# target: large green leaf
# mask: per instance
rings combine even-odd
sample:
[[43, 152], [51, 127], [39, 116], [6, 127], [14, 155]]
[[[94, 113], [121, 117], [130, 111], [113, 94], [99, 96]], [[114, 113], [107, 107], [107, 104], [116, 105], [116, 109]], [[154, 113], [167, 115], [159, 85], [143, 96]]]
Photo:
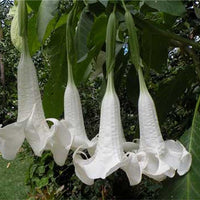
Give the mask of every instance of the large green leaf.
[[104, 14], [101, 15], [95, 19], [95, 22], [91, 30], [88, 42], [88, 45], [91, 49], [94, 46], [101, 46], [105, 41], [106, 32], [107, 20], [107, 16]]
[[83, 60], [83, 58], [87, 56], [88, 50], [87, 43], [89, 34], [91, 30], [93, 23], [93, 18], [91, 14], [86, 11], [84, 8], [81, 14], [77, 28], [76, 37], [77, 56], [77, 60]]
[[[40, 44], [37, 37], [36, 26], [36, 15], [32, 15], [28, 20], [28, 39], [29, 49], [32, 56], [40, 47]], [[18, 18], [18, 11], [16, 6], [14, 6], [11, 11], [14, 12], [11, 14], [15, 16], [14, 17], [11, 24], [11, 39], [14, 46], [20, 51], [21, 51], [22, 47], [22, 39], [19, 35]]]
[[54, 34], [51, 38], [51, 40], [46, 51], [46, 53], [50, 63], [51, 71], [50, 77], [44, 91], [43, 103], [46, 117], [53, 117], [60, 118], [63, 112], [63, 102], [65, 86], [67, 82], [67, 68], [66, 47], [66, 26], [64, 25], [56, 29], [56, 30]]
[[38, 37], [40, 42], [44, 41], [43, 40], [44, 34], [45, 36], [46, 29], [49, 23], [54, 17], [56, 13], [59, 1], [60, 0], [42, 0], [42, 1], [39, 8], [38, 15], [38, 22], [37, 20], [38, 28]]
[[176, 103], [177, 99], [183, 95], [186, 88], [190, 87], [193, 82], [195, 79], [196, 75], [193, 69], [187, 67], [186, 69], [180, 70], [176, 76], [170, 80], [164, 81], [161, 84], [160, 82], [159, 88], [154, 99], [155, 99], [155, 103], [157, 108], [160, 108], [158, 109], [157, 110], [158, 114], [160, 123], [162, 124], [162, 123], [166, 117], [167, 113], [169, 112], [172, 107], [173, 104]]
[[181, 177], [177, 177], [174, 179], [169, 180], [165, 182], [163, 189], [161, 193], [160, 199], [178, 199], [191, 200], [200, 199], [200, 183], [199, 185], [200, 177], [200, 172], [199, 168], [200, 164], [200, 133], [200, 112], [199, 108], [200, 100], [200, 96], [196, 106], [196, 107], [192, 124], [192, 126], [188, 132], [187, 130], [181, 138], [181, 142], [186, 145], [188, 150], [192, 155], [192, 165], [190, 170], [185, 176]]
[[107, 18], [105, 15], [100, 15], [100, 16], [96, 18], [91, 30], [88, 40], [88, 46], [89, 50], [85, 59], [79, 61], [76, 66], [75, 68], [74, 75], [75, 81], [77, 84], [81, 82], [81, 81], [85, 81], [88, 77], [92, 69], [91, 63], [93, 59], [94, 58], [98, 55], [105, 41], [106, 32]]
[[29, 19], [28, 24], [28, 39], [29, 49], [32, 56], [38, 49], [39, 49], [41, 45], [39, 41], [38, 40], [36, 28], [36, 15], [34, 15]]
[[167, 13], [175, 16], [179, 16], [183, 15], [184, 11], [185, 13], [185, 8], [182, 2], [183, 1], [177, 0], [173, 0], [175, 1], [169, 0], [154, 0], [148, 1], [150, 0], [144, 0], [146, 4], [152, 8], [157, 9], [159, 11]]
[[142, 57], [146, 64], [148, 66], [154, 69], [159, 72], [162, 70], [162, 66], [166, 66], [167, 62], [168, 53], [169, 41], [165, 38], [160, 35], [150, 31], [149, 29], [144, 29], [142, 36]]

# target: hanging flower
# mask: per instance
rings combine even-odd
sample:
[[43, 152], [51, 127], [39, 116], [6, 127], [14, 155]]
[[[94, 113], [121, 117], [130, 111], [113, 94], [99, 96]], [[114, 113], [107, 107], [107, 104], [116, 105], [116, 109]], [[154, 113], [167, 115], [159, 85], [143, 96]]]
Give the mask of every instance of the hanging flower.
[[76, 174], [83, 183], [90, 185], [94, 183], [94, 179], [100, 178], [104, 179], [115, 171], [120, 168], [125, 171], [129, 179], [130, 185], [136, 185], [141, 181], [142, 169], [145, 165], [145, 158], [142, 152], [137, 155], [134, 153], [124, 153], [123, 146], [122, 138], [123, 134], [120, 113], [120, 108], [119, 101], [117, 96], [113, 85], [112, 74], [108, 76], [108, 82], [106, 92], [102, 101], [101, 110], [100, 126], [99, 135], [97, 146], [94, 154], [91, 158], [87, 159], [82, 158], [81, 154], [86, 155], [78, 149], [74, 152], [73, 159]]
[[[20, 61], [18, 67], [18, 75], [17, 79], [18, 83], [18, 113], [17, 122], [7, 126], [0, 129], [0, 150], [4, 159], [14, 159], [25, 138], [31, 146], [34, 152], [37, 156], [41, 156], [42, 152], [47, 148], [52, 150], [53, 156], [57, 164], [63, 165], [67, 156], [69, 150], [69, 146], [71, 146], [72, 140], [71, 136], [67, 129], [62, 121], [60, 122], [55, 119], [50, 119], [53, 123], [50, 129], [45, 119], [38, 83], [36, 72], [36, 70], [29, 53], [27, 37], [25, 31], [22, 36], [22, 41], [23, 45], [22, 50]], [[20, 9], [24, 9], [21, 11], [24, 15], [26, 8], [25, 1], [20, 1], [19, 6]]]
[[169, 140], [164, 141], [161, 133], [154, 103], [146, 87], [141, 68], [138, 71], [139, 75], [140, 89], [140, 93], [138, 105], [139, 113], [140, 137], [139, 148], [139, 152], [145, 152], [147, 157], [147, 166], [144, 168], [143, 173], [152, 178], [159, 181], [163, 180], [167, 176], [172, 178], [175, 174], [176, 169], [179, 175], [184, 175], [190, 168], [192, 159], [191, 155], [179, 141]]
[[61, 165], [65, 161], [64, 157], [62, 161], [54, 155], [59, 155], [59, 151], [63, 152], [63, 149], [65, 149], [65, 158], [68, 152], [68, 145], [70, 145], [71, 141], [70, 137], [65, 137], [71, 133], [67, 133], [68, 130], [64, 127], [63, 123], [55, 119], [50, 120], [54, 123], [50, 129], [45, 119], [42, 104], [41, 97], [39, 89], [37, 77], [35, 68], [29, 53], [27, 49], [28, 48], [26, 40], [25, 42], [24, 50], [21, 56], [20, 62], [18, 66], [18, 115], [17, 122], [0, 129], [0, 138], [1, 142], [0, 149], [4, 158], [9, 159], [14, 159], [25, 138], [31, 146], [34, 152], [37, 156], [41, 156], [42, 153], [46, 147], [47, 143], [57, 136], [63, 142], [56, 146], [53, 142], [47, 146], [53, 151], [55, 161]]
[[[64, 115], [65, 121], [66, 121], [70, 132], [73, 138], [72, 149], [76, 150], [75, 149], [81, 146], [85, 148], [95, 148], [96, 143], [97, 141], [97, 137], [90, 141], [87, 136], [85, 129], [82, 111], [81, 103], [79, 94], [74, 82], [75, 81], [68, 81], [68, 83], [65, 91], [64, 102]], [[69, 64], [68, 67], [70, 67]]]
[[68, 82], [65, 90], [64, 99], [64, 117], [70, 132], [73, 138], [73, 142], [71, 148], [74, 150], [79, 147], [82, 146], [82, 147], [90, 149], [90, 152], [94, 151], [95, 145], [96, 145], [97, 137], [90, 141], [87, 136], [85, 129], [82, 111], [82, 108], [79, 93], [75, 84], [73, 76], [73, 72], [72, 65], [73, 67], [76, 63], [75, 51], [74, 46], [75, 42], [74, 41], [74, 31], [73, 21], [74, 13], [75, 9], [73, 8], [71, 12], [70, 12], [67, 20], [66, 33], [66, 45], [67, 49], [68, 71]]

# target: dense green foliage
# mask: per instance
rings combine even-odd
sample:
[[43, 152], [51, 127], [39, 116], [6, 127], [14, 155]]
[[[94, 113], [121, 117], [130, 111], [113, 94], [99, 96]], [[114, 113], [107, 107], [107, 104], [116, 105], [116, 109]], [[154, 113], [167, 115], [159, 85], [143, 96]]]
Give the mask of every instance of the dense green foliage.
[[[199, 58], [200, 50], [199, 37], [200, 33], [199, 10], [198, 5], [190, 1], [144, 1], [129, 1], [125, 3], [136, 23], [140, 51], [143, 62], [146, 81], [149, 89], [154, 98], [162, 131], [164, 138], [178, 139], [183, 135], [183, 137], [191, 137], [189, 132], [195, 132], [199, 130], [198, 124], [199, 118], [197, 110], [192, 124], [196, 102], [200, 94], [200, 65]], [[29, 7], [28, 35], [29, 41], [29, 46], [38, 74], [46, 117], [63, 118], [63, 94], [67, 82], [66, 29], [66, 20], [73, 5], [73, 1], [53, 1], [45, 2], [29, 0], [27, 3]], [[87, 1], [78, 1], [77, 15], [73, 25], [78, 28], [75, 35], [77, 63], [73, 66], [75, 80], [80, 92], [86, 129], [89, 139], [98, 134], [100, 108], [101, 100], [104, 93], [106, 80], [105, 73], [105, 36], [108, 17], [113, 10], [113, 1], [89, 0]], [[34, 159], [27, 173], [26, 184], [30, 186], [29, 197], [33, 199], [134, 199], [160, 199], [160, 191], [164, 190], [168, 183], [158, 183], [145, 177], [139, 185], [130, 188], [126, 177], [123, 172], [119, 170], [105, 180], [96, 180], [94, 186], [87, 186], [81, 183], [75, 175], [71, 157], [72, 151], [64, 167], [57, 166], [53, 161], [51, 153], [47, 152], [40, 158], [34, 156], [26, 143], [25, 150]], [[121, 106], [122, 121], [126, 140], [131, 141], [139, 136], [137, 109], [138, 93], [138, 79], [134, 67], [130, 64], [129, 57], [128, 33], [124, 17], [124, 10], [121, 1], [115, 1], [118, 23], [116, 52], [115, 83]], [[17, 108], [16, 69], [19, 53], [11, 43], [10, 34], [11, 17], [7, 15], [12, 3], [8, 1], [2, 1], [0, 9], [1, 29], [3, 33], [0, 43], [0, 53], [3, 57], [3, 61], [5, 72], [5, 85], [1, 80], [0, 87], [0, 124], [5, 125], [15, 121]], [[174, 185], [181, 183], [190, 175], [190, 171], [185, 177], [171, 180]], [[190, 150], [195, 150], [195, 155], [199, 151], [193, 143], [198, 137], [192, 139]], [[193, 165], [198, 165], [195, 160], [199, 160], [193, 155]], [[196, 177], [195, 173], [191, 170], [191, 177]], [[180, 195], [175, 198], [182, 198]], [[200, 195], [196, 194], [194, 198]]]

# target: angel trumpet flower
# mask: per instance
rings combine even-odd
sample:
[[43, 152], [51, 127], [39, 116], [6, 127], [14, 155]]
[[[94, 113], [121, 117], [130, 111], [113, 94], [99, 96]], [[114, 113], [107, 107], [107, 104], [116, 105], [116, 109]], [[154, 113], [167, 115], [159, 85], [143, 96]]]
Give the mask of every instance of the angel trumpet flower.
[[[75, 149], [81, 146], [85, 148], [93, 148], [96, 144], [96, 137], [92, 140], [90, 141], [87, 136], [85, 129], [82, 111], [81, 103], [79, 93], [75, 84], [73, 80], [73, 78], [72, 73], [68, 79], [68, 82], [67, 86], [65, 90], [64, 101], [64, 117], [66, 122], [67, 122], [69, 130], [73, 138], [72, 148]], [[68, 69], [71, 68], [70, 64], [68, 64]], [[70, 74], [70, 73], [71, 72], [67, 73]]]
[[96, 138], [90, 141], [87, 136], [85, 129], [82, 111], [82, 108], [79, 93], [76, 86], [74, 81], [73, 74], [72, 66], [76, 63], [76, 59], [74, 55], [75, 50], [74, 49], [74, 35], [73, 30], [74, 32], [73, 25], [73, 17], [74, 15], [73, 11], [73, 8], [69, 15], [67, 20], [66, 33], [66, 45], [67, 49], [68, 69], [68, 82], [65, 90], [64, 99], [64, 115], [65, 121], [66, 121], [69, 128], [69, 130], [73, 138], [72, 149], [75, 149], [74, 150], [80, 146], [84, 147], [85, 148], [91, 148], [91, 152], [92, 151], [96, 144]]
[[[37, 156], [41, 156], [43, 150], [47, 148], [51, 150], [53, 154], [55, 160], [59, 165], [63, 165], [66, 158], [69, 150], [69, 146], [71, 146], [72, 140], [70, 134], [66, 128], [63, 121], [59, 121], [55, 119], [48, 119], [54, 123], [49, 130], [48, 124], [47, 124], [45, 119], [42, 104], [35, 67], [30, 56], [28, 47], [28, 43], [26, 33], [22, 38], [23, 46], [20, 61], [18, 67], [18, 112], [17, 122], [7, 126], [0, 129], [0, 151], [5, 159], [14, 159], [25, 138], [26, 138], [32, 148], [34, 152]], [[26, 9], [24, 1], [20, 1], [19, 4], [23, 4], [25, 10]]]
[[73, 156], [73, 160], [76, 174], [83, 183], [90, 185], [94, 183], [94, 179], [100, 178], [104, 179], [115, 171], [120, 168], [125, 171], [129, 179], [130, 184], [134, 185], [138, 184], [141, 180], [142, 170], [142, 166], [144, 157], [142, 153], [137, 155], [134, 153], [124, 153], [123, 149], [122, 134], [123, 136], [122, 127], [120, 113], [120, 107], [118, 98], [114, 88], [112, 77], [112, 72], [108, 77], [108, 82], [106, 92], [102, 101], [101, 110], [100, 128], [99, 132], [99, 136], [96, 149], [94, 155], [88, 159], [84, 159], [81, 157], [79, 149], [76, 150]]
[[152, 178], [158, 181], [162, 181], [167, 176], [172, 178], [175, 174], [176, 169], [179, 175], [183, 175], [190, 169], [192, 158], [191, 160], [191, 155], [179, 141], [169, 140], [164, 141], [161, 133], [155, 107], [153, 100], [148, 91], [144, 80], [141, 68], [138, 71], [139, 75], [140, 89], [140, 93], [138, 105], [139, 113], [140, 138], [139, 147], [139, 152], [145, 152], [147, 157], [147, 166], [144, 168], [143, 173]]
[[[9, 159], [14, 159], [25, 138], [26, 138], [33, 150], [36, 155], [40, 156], [45, 148], [51, 149], [55, 160], [57, 164], [62, 165], [66, 158], [68, 151], [68, 146], [71, 142], [70, 133], [65, 133], [68, 131], [65, 127], [63, 122], [55, 119], [48, 119], [54, 123], [50, 130], [46, 122], [42, 105], [41, 97], [39, 89], [37, 77], [35, 68], [29, 53], [27, 49], [27, 41], [24, 41], [24, 50], [22, 53], [19, 65], [18, 66], [18, 113], [17, 122], [0, 129], [0, 150], [4, 158]], [[60, 157], [62, 152], [63, 158]], [[57, 140], [53, 140], [53, 138], [57, 138]], [[58, 140], [60, 141], [58, 145]]]

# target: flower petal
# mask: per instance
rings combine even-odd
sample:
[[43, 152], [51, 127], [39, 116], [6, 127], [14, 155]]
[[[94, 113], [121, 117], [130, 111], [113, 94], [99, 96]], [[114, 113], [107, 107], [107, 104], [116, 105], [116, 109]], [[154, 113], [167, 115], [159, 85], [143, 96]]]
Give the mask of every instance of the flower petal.
[[77, 175], [81, 180], [87, 184], [86, 181], [90, 180], [89, 182], [90, 184], [92, 179], [100, 178], [105, 179], [109, 175], [119, 168], [123, 166], [125, 161], [127, 158], [123, 152], [122, 139], [122, 135], [121, 130], [122, 132], [120, 113], [119, 101], [117, 95], [114, 93], [106, 93], [103, 99], [101, 109], [100, 127], [99, 134], [98, 143], [94, 154], [91, 158], [84, 160], [78, 151], [74, 152], [73, 158], [75, 169], [77, 168], [76, 172], [78, 173]]
[[191, 154], [184, 149], [180, 163], [179, 167], [177, 171], [177, 173], [181, 176], [188, 172], [191, 166], [192, 161], [192, 157]]
[[17, 122], [22, 121], [28, 118], [32, 112], [33, 110], [34, 105], [37, 104], [37, 117], [39, 121], [40, 119], [44, 120], [44, 113], [43, 111], [41, 97], [38, 82], [36, 70], [32, 60], [30, 56], [29, 52], [23, 52], [21, 55], [20, 62], [18, 66], [18, 75], [17, 79], [18, 83], [18, 115]]
[[130, 185], [136, 185], [140, 183], [142, 178], [142, 169], [140, 165], [136, 154], [134, 153], [129, 153], [128, 159], [124, 166], [120, 168], [126, 173], [129, 180]]
[[85, 129], [82, 111], [81, 103], [79, 93], [74, 83], [69, 82], [65, 90], [64, 101], [64, 117], [66, 121], [70, 124], [69, 129], [74, 139], [73, 140], [72, 147], [74, 150], [80, 146], [84, 144], [89, 147], [89, 146], [93, 146], [93, 144], [88, 138], [86, 134]]
[[25, 138], [24, 131], [24, 122], [17, 122], [6, 126], [2, 128], [0, 128], [0, 152], [2, 153], [2, 157], [5, 159], [11, 160], [15, 158], [17, 153], [22, 145]]
[[168, 141], [165, 141], [165, 151], [164, 153], [160, 155], [161, 159], [171, 167], [176, 170], [177, 170], [178, 174], [181, 175], [185, 174], [189, 169], [191, 165], [191, 161], [192, 161], [191, 155], [179, 141], [170, 140], [166, 140]]
[[139, 144], [134, 142], [124, 142], [123, 144], [123, 148], [125, 152], [130, 152], [137, 151], [139, 148]]
[[158, 181], [162, 181], [166, 176], [166, 172], [167, 173], [172, 169], [156, 155], [152, 153], [146, 152], [147, 157], [148, 161], [147, 162], [147, 166], [144, 168], [143, 173], [148, 176]]
[[72, 144], [73, 138], [65, 125], [65, 121], [63, 120], [59, 121], [51, 118], [46, 120], [53, 122], [54, 123], [51, 128], [51, 132], [52, 136], [49, 140], [47, 145], [47, 149], [49, 149], [52, 151], [54, 159], [57, 164], [61, 166], [64, 165], [65, 162], [67, 158], [69, 150], [70, 150]]
[[79, 149], [78, 149], [74, 152], [73, 157], [73, 161], [75, 168], [75, 173], [78, 178], [84, 183], [88, 185], [92, 185], [94, 183], [94, 179], [90, 178], [87, 173], [82, 167], [82, 162], [84, 161], [80, 155], [79, 154]]
[[146, 150], [151, 151], [156, 153], [157, 151], [158, 150], [162, 148], [164, 142], [161, 134], [159, 125], [156, 112], [155, 106], [152, 98], [147, 90], [143, 91], [140, 91], [140, 93], [138, 105], [139, 118], [140, 136], [140, 149], [142, 150]]
[[82, 156], [75, 152], [74, 153], [73, 159], [75, 168], [77, 168], [78, 166], [79, 175], [83, 175], [84, 177], [84, 178], [80, 178], [81, 180], [85, 178], [86, 177], [85, 176], [90, 179], [95, 179], [100, 178], [104, 179], [112, 173], [119, 168], [120, 168], [120, 164], [123, 165], [120, 159], [118, 161], [112, 153], [108, 153], [95, 155], [89, 159], [85, 160], [81, 157]]
[[42, 119], [37, 115], [39, 115], [38, 110], [38, 104], [36, 104], [33, 106], [33, 110], [30, 117], [28, 119], [27, 123], [25, 127], [25, 135], [28, 142], [32, 148], [35, 154], [35, 155], [40, 156], [44, 150], [46, 145], [49, 138], [52, 137], [52, 133], [50, 131], [45, 119], [40, 120]]

